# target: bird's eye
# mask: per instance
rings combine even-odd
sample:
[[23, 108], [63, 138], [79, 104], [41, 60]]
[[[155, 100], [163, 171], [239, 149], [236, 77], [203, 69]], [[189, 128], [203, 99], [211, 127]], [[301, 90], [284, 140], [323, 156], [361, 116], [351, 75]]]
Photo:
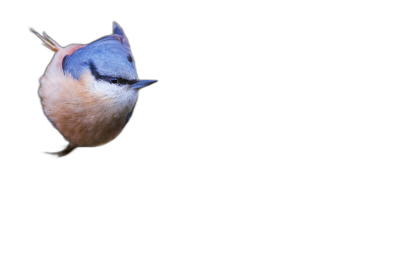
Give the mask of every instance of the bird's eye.
[[114, 77], [111, 77], [110, 79], [110, 83], [115, 84], [119, 83], [118, 82], [118, 78]]

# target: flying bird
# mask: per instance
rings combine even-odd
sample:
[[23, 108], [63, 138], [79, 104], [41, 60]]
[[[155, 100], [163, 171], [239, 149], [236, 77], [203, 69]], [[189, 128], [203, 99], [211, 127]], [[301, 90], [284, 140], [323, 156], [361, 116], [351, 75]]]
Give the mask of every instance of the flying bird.
[[156, 80], [139, 80], [128, 40], [120, 26], [114, 21], [112, 35], [102, 37], [88, 44], [71, 44], [63, 48], [45, 33], [41, 35], [32, 29], [33, 33], [42, 40], [45, 46], [55, 52], [54, 56], [40, 79], [39, 95], [43, 109], [45, 115], [53, 125], [64, 137], [69, 143], [65, 149], [59, 152], [53, 153], [61, 157], [66, 155], [78, 147], [90, 147], [103, 145], [111, 141], [119, 135], [129, 120], [136, 104], [139, 90], [158, 81]]

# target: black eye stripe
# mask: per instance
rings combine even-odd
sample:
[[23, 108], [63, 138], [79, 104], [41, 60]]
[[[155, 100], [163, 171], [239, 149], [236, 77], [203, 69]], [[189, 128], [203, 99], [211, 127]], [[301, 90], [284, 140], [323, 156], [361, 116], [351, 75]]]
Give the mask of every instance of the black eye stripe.
[[129, 80], [113, 76], [108, 76], [100, 75], [97, 70], [96, 66], [94, 65], [92, 61], [89, 62], [89, 67], [92, 75], [94, 76], [96, 80], [99, 80], [107, 82], [112, 84], [125, 85], [132, 85], [138, 82], [137, 80]]

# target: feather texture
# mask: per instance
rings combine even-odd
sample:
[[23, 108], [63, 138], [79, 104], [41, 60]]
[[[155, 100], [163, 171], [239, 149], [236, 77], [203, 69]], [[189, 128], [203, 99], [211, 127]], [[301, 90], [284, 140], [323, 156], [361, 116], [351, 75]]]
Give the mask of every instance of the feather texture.
[[65, 138], [71, 143], [76, 146], [96, 146], [104, 144], [115, 138], [121, 131], [125, 124], [126, 118], [129, 113], [132, 109], [137, 99], [137, 91], [133, 90], [128, 87], [120, 87], [103, 82], [96, 81], [89, 71], [85, 72], [78, 80], [74, 79], [71, 75], [63, 73], [60, 67], [60, 63], [66, 52], [69, 52], [67, 47], [66, 51], [61, 51], [57, 52], [40, 81], [39, 95], [42, 102], [44, 113]]

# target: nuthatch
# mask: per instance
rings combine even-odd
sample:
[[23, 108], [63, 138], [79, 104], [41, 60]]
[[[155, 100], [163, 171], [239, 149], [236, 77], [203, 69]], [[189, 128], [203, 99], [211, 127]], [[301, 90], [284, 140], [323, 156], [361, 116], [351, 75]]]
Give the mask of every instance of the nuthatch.
[[44, 45], [56, 53], [40, 79], [39, 93], [44, 113], [57, 130], [62, 134], [69, 144], [64, 150], [54, 153], [60, 156], [67, 155], [77, 147], [89, 147], [102, 145], [109, 142], [119, 135], [131, 116], [138, 98], [138, 90], [157, 82], [157, 80], [139, 80], [128, 40], [120, 26], [114, 22], [112, 35], [106, 36], [86, 45], [82, 44], [71, 44], [63, 48], [45, 33], [41, 35], [32, 29], [30, 30], [43, 41]]

